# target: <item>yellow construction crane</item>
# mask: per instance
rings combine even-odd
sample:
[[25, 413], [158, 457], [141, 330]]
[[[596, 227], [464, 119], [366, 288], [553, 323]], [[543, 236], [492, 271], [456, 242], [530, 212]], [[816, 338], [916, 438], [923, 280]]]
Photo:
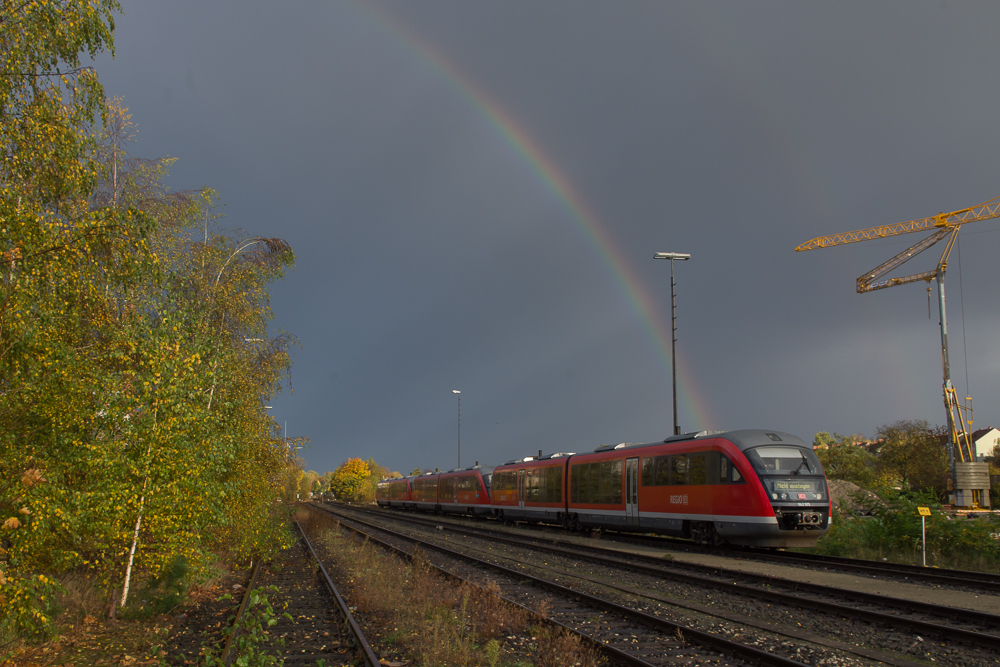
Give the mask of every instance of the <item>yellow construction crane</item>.
[[[987, 472], [985, 491], [981, 487], [981, 464], [976, 464], [974, 448], [968, 428], [972, 421], [966, 420], [950, 377], [944, 281], [948, 258], [962, 226], [968, 223], [1000, 217], [1000, 196], [976, 206], [920, 219], [816, 238], [797, 246], [796, 251], [803, 251], [889, 237], [922, 231], [933, 230], [931, 234], [857, 279], [857, 292], [863, 293], [922, 280], [926, 282], [937, 280], [941, 333], [944, 384], [943, 389], [950, 439], [949, 454], [952, 465], [952, 481], [957, 494], [955, 504], [961, 506], [980, 506], [989, 503]], [[946, 239], [945, 248], [935, 269], [907, 276], [882, 279], [885, 275], [938, 242]], [[953, 445], [958, 447], [958, 460], [962, 465], [957, 467]]]

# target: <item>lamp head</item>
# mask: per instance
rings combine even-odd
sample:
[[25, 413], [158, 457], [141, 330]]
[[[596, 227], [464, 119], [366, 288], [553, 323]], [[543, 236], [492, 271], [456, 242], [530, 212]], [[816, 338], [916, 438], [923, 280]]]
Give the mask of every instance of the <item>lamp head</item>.
[[654, 256], [655, 259], [683, 260], [687, 260], [690, 259], [691, 255], [687, 253], [657, 252]]

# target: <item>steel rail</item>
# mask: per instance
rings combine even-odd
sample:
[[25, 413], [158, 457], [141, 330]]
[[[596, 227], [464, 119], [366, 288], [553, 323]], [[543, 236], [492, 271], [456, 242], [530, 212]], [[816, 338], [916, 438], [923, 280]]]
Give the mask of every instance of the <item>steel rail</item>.
[[360, 626], [354, 618], [347, 604], [337, 589], [301, 525], [295, 519], [295, 524], [299, 531], [314, 560], [317, 563], [327, 585], [356, 640], [366, 662], [371, 667], [379, 667], [379, 659], [371, 647]]
[[[769, 653], [760, 649], [726, 639], [636, 610], [618, 604], [547, 580], [530, 574], [485, 561], [412, 536], [407, 535], [382, 527], [373, 525], [355, 517], [346, 517], [347, 519], [387, 533], [398, 538], [447, 555], [458, 560], [485, 566], [513, 578], [522, 580], [527, 579], [540, 586], [566, 597], [577, 600], [583, 600], [596, 607], [608, 610], [663, 632], [674, 633], [679, 631], [699, 644], [708, 648], [759, 664], [777, 667], [803, 667], [803, 663]], [[336, 515], [336, 512], [324, 507], [323, 510]]]
[[602, 555], [588, 555], [580, 553], [580, 546], [574, 549], [534, 544], [525, 544], [524, 540], [496, 535], [496, 531], [453, 527], [448, 530], [565, 556], [590, 559], [612, 567], [622, 567], [622, 556], [655, 563], [648, 566], [633, 562], [628, 564], [631, 569], [655, 576], [668, 575], [700, 585], [731, 591], [784, 604], [820, 608], [826, 611], [935, 635], [993, 649], [1000, 649], [1000, 636], [992, 635], [838, 604], [741, 584], [724, 582], [701, 575], [676, 572], [677, 568], [717, 574], [732, 578], [749, 579], [763, 585], [779, 585], [797, 590], [804, 590], [831, 596], [853, 598], [859, 601], [907, 611], [914, 611], [946, 617], [960, 616], [984, 624], [1000, 628], [1000, 616], [983, 612], [902, 599], [769, 576], [691, 563], [671, 561], [668, 565], [650, 557], [589, 545], [583, 548]]
[[653, 537], [616, 533], [614, 537], [622, 537], [621, 542], [633, 542], [657, 546], [680, 548], [722, 556], [735, 554], [764, 561], [783, 562], [811, 567], [821, 564], [844, 571], [888, 577], [907, 577], [909, 581], [920, 581], [1000, 593], [1000, 574], [940, 568], [929, 568], [916, 565], [883, 562], [807, 553], [766, 551], [749, 547], [729, 547], [722, 549], [713, 549], [671, 538]]
[[[729, 570], [714, 566], [676, 561], [665, 564], [661, 560], [644, 555], [587, 545], [583, 548], [603, 555], [588, 556], [580, 553], [579, 548], [569, 549], [552, 545], [526, 545], [523, 539], [503, 537], [475, 529], [450, 527], [445, 530], [531, 548], [565, 556], [588, 558], [609, 566], [621, 565], [623, 555], [635, 560], [644, 561], [652, 565], [629, 564], [648, 574], [674, 574], [674, 568], [689, 569], [702, 572], [716, 573], [732, 578], [748, 578], [764, 585], [780, 585], [789, 588], [814, 592], [837, 597], [845, 597], [868, 603], [877, 604], [906, 611], [915, 611], [942, 616], [961, 614], [978, 622], [1000, 628], [1000, 616], [984, 612], [922, 602], [816, 584], [738, 570]], [[785, 596], [784, 602], [803, 602], [814, 605], [814, 600], [803, 601], [798, 595], [780, 594]], [[757, 592], [761, 589], [732, 584], [736, 588], [744, 591]], [[928, 624], [931, 628], [942, 627], [949, 631], [966, 632], [951, 627]], [[848, 611], [854, 608], [835, 605], [835, 612]], [[696, 575], [682, 575], [696, 577], [695, 581], [702, 582], [706, 578]], [[978, 636], [991, 637], [980, 633], [972, 633]], [[887, 619], [900, 619], [890, 615]], [[996, 646], [1000, 649], [1000, 637]]]
[[[624, 543], [634, 542], [655, 547], [677, 548], [702, 553], [723, 556], [737, 554], [765, 561], [786, 562], [814, 567], [819, 562], [841, 570], [888, 577], [908, 577], [908, 581], [923, 581], [929, 583], [942, 584], [965, 588], [973, 588], [1000, 593], [1000, 573], [996, 574], [944, 568], [931, 568], [914, 565], [883, 562], [807, 553], [766, 550], [752, 547], [728, 546], [719, 548], [705, 547], [686, 540], [665, 537], [604, 530], [604, 536], [614, 541]], [[564, 535], [564, 529], [542, 524], [522, 524], [526, 528]], [[351, 509], [374, 512], [383, 510], [370, 510], [352, 505]], [[446, 519], [462, 519], [464, 515], [449, 515]]]
[[239, 622], [246, 608], [264, 560], [258, 559], [254, 567], [247, 587], [233, 622], [232, 629], [225, 643], [223, 651], [223, 662], [226, 667], [230, 666], [234, 657], [233, 653], [235, 648], [234, 644], [239, 628]]
[[[592, 647], [604, 653], [608, 657], [635, 667], [657, 667], [639, 658], [633, 656], [603, 642], [552, 619], [542, 618], [543, 621], [580, 637]], [[412, 561], [412, 554], [342, 521], [340, 525], [363, 537], [372, 543], [391, 552], [408, 561]], [[430, 566], [446, 577], [481, 588], [478, 584], [435, 564], [428, 562]], [[499, 596], [506, 602], [530, 614], [535, 615], [535, 611], [518, 602], [505, 597]], [[312, 505], [316, 508], [342, 518], [344, 517], [320, 505]], [[357, 520], [348, 517], [347, 520]]]

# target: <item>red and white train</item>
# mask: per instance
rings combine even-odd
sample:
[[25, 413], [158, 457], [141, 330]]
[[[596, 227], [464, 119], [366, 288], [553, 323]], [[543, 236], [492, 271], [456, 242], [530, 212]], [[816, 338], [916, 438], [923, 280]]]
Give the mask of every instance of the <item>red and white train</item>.
[[682, 536], [703, 544], [732, 544], [762, 547], [812, 546], [828, 530], [831, 519], [829, 490], [822, 468], [810, 445], [793, 435], [777, 431], [743, 430], [726, 432], [702, 432], [673, 436], [657, 443], [604, 445], [589, 453], [557, 453], [511, 461], [497, 467], [481, 466], [380, 481], [375, 499], [380, 506], [495, 517], [503, 520], [561, 524], [568, 529], [594, 528]]

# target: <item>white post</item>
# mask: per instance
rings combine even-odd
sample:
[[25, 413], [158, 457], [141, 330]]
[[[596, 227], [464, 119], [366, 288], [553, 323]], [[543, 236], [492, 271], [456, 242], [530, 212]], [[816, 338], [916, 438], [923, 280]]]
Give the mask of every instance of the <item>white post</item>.
[[925, 521], [926, 517], [923, 515], [921, 515], [922, 527], [922, 540], [923, 562], [923, 567], [926, 567], [926, 540]]

